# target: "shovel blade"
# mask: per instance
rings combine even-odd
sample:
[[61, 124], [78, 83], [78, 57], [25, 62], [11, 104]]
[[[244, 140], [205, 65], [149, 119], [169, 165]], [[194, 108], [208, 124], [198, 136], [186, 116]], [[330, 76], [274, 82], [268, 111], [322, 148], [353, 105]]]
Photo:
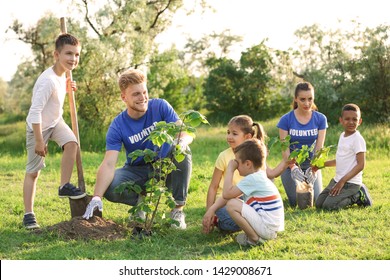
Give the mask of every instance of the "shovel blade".
[[[90, 195], [86, 195], [86, 196], [80, 199], [69, 199], [71, 211], [71, 218], [83, 216], [84, 212], [85, 213], [87, 205], [88, 205], [92, 198], [92, 196]], [[102, 212], [98, 211], [100, 210], [95, 210], [94, 212], [94, 216], [97, 216], [102, 217]]]

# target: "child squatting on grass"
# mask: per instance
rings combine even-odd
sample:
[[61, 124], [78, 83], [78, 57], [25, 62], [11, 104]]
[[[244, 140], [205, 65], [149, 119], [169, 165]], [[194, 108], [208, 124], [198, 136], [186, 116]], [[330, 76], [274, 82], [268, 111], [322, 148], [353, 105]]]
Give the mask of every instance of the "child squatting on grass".
[[[272, 181], [267, 178], [266, 171], [266, 148], [264, 143], [256, 139], [248, 139], [234, 149], [235, 159], [230, 161], [227, 167], [223, 189], [223, 199], [227, 200], [226, 207], [229, 214], [235, 222], [244, 232], [237, 235], [236, 240], [241, 246], [262, 244], [267, 240], [275, 239], [277, 236], [277, 232], [284, 230], [284, 211], [283, 202], [278, 190]], [[233, 174], [236, 169], [243, 178], [237, 185], [233, 184]], [[239, 197], [243, 197], [242, 201]]]
[[350, 206], [356, 203], [357, 205], [366, 207], [372, 205], [372, 200], [367, 188], [363, 183], [362, 178], [363, 170], [365, 166], [366, 144], [365, 140], [357, 129], [362, 122], [360, 108], [354, 104], [347, 104], [342, 109], [341, 116], [338, 120], [344, 129], [339, 138], [336, 155], [336, 159], [325, 162], [325, 167], [336, 166], [336, 174], [325, 189], [321, 192], [316, 202], [316, 207], [328, 210], [336, 210]]
[[[208, 190], [206, 204], [206, 212], [203, 218], [202, 224], [204, 233], [210, 233], [215, 226], [220, 230], [226, 232], [233, 232], [240, 231], [241, 229], [230, 216], [225, 207], [226, 201], [221, 198], [221, 195], [225, 178], [226, 171], [229, 161], [235, 158], [233, 149], [248, 139], [254, 138], [264, 143], [266, 136], [266, 134], [262, 125], [253, 121], [251, 117], [247, 115], [240, 115], [232, 117], [227, 126], [227, 133], [226, 138], [229, 148], [228, 148], [220, 153], [215, 163], [215, 166], [210, 184]], [[268, 178], [272, 179], [280, 175], [287, 167], [289, 162], [282, 161], [273, 169], [266, 165], [266, 173]], [[237, 184], [243, 178], [236, 169], [233, 176], [233, 184]]]
[[45, 166], [44, 161], [47, 151], [47, 145], [49, 140], [53, 140], [62, 148], [63, 152], [61, 164], [61, 177], [60, 186], [58, 191], [59, 197], [68, 197], [72, 199], [78, 199], [83, 198], [86, 194], [69, 182], [71, 177], [78, 147], [77, 140], [73, 132], [65, 122], [62, 117], [63, 111], [63, 106], [67, 90], [70, 86], [74, 91], [76, 88], [75, 82], [66, 79], [65, 72], [73, 70], [78, 65], [81, 47], [78, 39], [69, 34], [63, 34], [56, 38], [54, 56], [56, 61], [54, 65], [43, 72], [39, 77], [34, 85], [31, 106], [27, 118], [26, 138], [27, 162], [23, 190], [25, 213], [23, 220], [24, 227], [28, 229], [39, 228], [33, 209], [37, 182], [41, 169]]

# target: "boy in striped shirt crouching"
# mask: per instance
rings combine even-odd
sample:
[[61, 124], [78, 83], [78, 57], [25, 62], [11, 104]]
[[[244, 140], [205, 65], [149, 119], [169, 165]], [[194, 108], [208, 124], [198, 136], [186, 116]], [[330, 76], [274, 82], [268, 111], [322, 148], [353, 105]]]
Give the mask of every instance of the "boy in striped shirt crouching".
[[[229, 214], [236, 223], [244, 232], [237, 235], [236, 240], [239, 244], [245, 246], [262, 244], [267, 240], [276, 239], [277, 233], [284, 230], [284, 211], [283, 202], [278, 190], [272, 181], [267, 178], [266, 171], [266, 149], [265, 144], [256, 139], [249, 139], [234, 149], [235, 159], [229, 162], [226, 172], [223, 190], [223, 197], [227, 202], [226, 206]], [[233, 185], [233, 173], [237, 169], [240, 175], [245, 177], [236, 185]]]

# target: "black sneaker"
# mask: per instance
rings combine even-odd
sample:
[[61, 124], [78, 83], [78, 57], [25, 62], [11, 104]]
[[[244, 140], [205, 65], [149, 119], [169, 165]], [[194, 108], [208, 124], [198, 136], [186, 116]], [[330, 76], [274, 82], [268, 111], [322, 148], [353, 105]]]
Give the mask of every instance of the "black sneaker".
[[360, 200], [358, 200], [357, 205], [365, 207], [372, 206], [373, 202], [368, 191], [368, 188], [363, 184], [360, 188], [359, 192], [360, 194]]
[[37, 223], [36, 218], [34, 214], [35, 213], [27, 213], [29, 214], [25, 214], [23, 218], [23, 226], [27, 229], [36, 229], [40, 227]]
[[60, 198], [65, 198], [67, 197], [71, 199], [78, 199], [82, 198], [86, 196], [86, 193], [83, 193], [80, 189], [69, 183], [66, 183], [62, 188], [60, 187], [58, 192]]

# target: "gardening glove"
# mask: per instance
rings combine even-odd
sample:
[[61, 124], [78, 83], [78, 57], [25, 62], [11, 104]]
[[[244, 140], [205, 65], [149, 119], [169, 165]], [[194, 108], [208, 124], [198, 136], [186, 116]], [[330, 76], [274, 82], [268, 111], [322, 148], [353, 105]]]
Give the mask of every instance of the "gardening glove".
[[173, 143], [175, 146], [179, 145], [180, 147], [180, 151], [185, 152], [187, 150], [188, 144], [182, 139], [181, 138], [178, 142], [178, 139], [175, 139]]
[[96, 209], [98, 209], [101, 213], [103, 210], [103, 204], [100, 197], [98, 196], [94, 196], [88, 205], [84, 214], [83, 217], [84, 218], [88, 220], [89, 218], [93, 217], [93, 214]]
[[291, 168], [291, 176], [293, 180], [297, 180], [297, 181], [301, 182], [305, 180], [305, 176], [301, 169], [299, 168], [295, 165], [293, 165], [295, 166]]
[[305, 172], [304, 177], [305, 175], [306, 181], [309, 184], [314, 184], [315, 180], [317, 179], [317, 175], [316, 172], [313, 171], [311, 167], [309, 167]]

